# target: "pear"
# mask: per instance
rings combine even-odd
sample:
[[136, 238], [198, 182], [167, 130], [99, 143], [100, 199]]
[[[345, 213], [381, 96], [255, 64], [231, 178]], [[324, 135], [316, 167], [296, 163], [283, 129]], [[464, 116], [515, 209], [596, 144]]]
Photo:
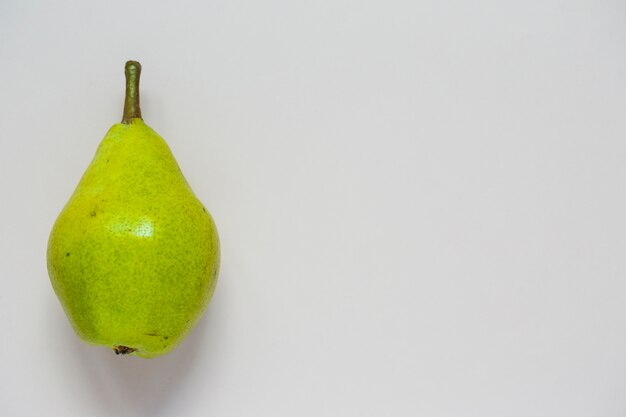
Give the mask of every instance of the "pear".
[[47, 266], [52, 286], [74, 330], [83, 341], [112, 348], [116, 353], [150, 358], [170, 352], [182, 341], [202, 315], [214, 291], [219, 269], [220, 248], [217, 230], [211, 216], [190, 188], [166, 142], [142, 120], [139, 104], [139, 81], [142, 65], [130, 60], [125, 66], [126, 96], [122, 122], [111, 127], [99, 146], [93, 160], [83, 175], [73, 194], [54, 224], [48, 241]]

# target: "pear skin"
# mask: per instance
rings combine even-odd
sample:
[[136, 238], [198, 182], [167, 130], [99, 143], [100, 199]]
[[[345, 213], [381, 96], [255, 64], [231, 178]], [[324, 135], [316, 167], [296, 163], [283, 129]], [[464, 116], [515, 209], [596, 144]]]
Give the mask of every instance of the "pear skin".
[[94, 157], [70, 199], [56, 220], [48, 242], [47, 261], [51, 283], [75, 332], [86, 342], [111, 348], [117, 353], [150, 358], [170, 352], [182, 341], [202, 315], [214, 291], [219, 270], [220, 248], [218, 235], [213, 219], [189, 186], [166, 142], [141, 119], [138, 84], [141, 66], [130, 60], [126, 65], [127, 88], [123, 122], [112, 127], [101, 142]]

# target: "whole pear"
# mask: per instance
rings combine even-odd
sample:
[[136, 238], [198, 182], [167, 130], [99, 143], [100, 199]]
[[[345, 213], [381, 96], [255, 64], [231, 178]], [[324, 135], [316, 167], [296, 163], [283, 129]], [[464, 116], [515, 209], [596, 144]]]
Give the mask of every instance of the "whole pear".
[[125, 64], [126, 96], [122, 123], [113, 125], [100, 144], [93, 160], [82, 177], [75, 191], [55, 222], [48, 242], [47, 263], [51, 283], [75, 332], [86, 342], [111, 348], [118, 354], [129, 354], [147, 358], [159, 356], [173, 350], [190, 331], [201, 316], [212, 296], [218, 276], [220, 249], [217, 231], [211, 216], [189, 186], [167, 144], [158, 134], [143, 122], [139, 105], [139, 80], [141, 67], [138, 62], [130, 61]]

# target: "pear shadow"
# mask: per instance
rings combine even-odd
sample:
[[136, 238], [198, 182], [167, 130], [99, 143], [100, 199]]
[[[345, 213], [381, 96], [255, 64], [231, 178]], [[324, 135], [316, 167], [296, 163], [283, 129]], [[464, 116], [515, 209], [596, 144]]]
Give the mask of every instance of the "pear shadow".
[[66, 368], [79, 375], [72, 375], [73, 382], [81, 384], [80, 389], [92, 398], [95, 409], [99, 409], [110, 415], [141, 417], [168, 415], [170, 404], [176, 400], [177, 395], [184, 384], [185, 377], [194, 366], [201, 351], [205, 350], [205, 344], [208, 320], [211, 310], [210, 305], [192, 331], [174, 351], [161, 357], [146, 359], [131, 356], [117, 355], [109, 348], [89, 345], [81, 341], [74, 333], [65, 315], [53, 314], [54, 320], [49, 330], [55, 333], [55, 337], [63, 340], [63, 347], [55, 349], [58, 360], [67, 364]]
[[185, 375], [192, 367], [202, 344], [205, 320], [201, 319], [193, 330], [177, 349], [162, 357], [147, 359], [129, 356], [117, 355], [110, 349], [85, 345], [81, 347], [82, 358], [87, 367], [91, 367], [95, 387], [105, 405], [116, 403], [120, 411], [119, 415], [148, 416], [157, 416], [163, 413], [159, 412], [168, 408], [168, 402], [175, 397]]

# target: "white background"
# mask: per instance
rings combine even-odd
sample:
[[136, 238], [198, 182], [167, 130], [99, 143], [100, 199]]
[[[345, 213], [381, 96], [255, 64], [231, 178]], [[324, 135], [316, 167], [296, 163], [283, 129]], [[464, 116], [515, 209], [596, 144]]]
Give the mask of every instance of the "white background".
[[[412, 1], [314, 0], [159, 2], [91, 1], [0, 2], [0, 416], [158, 416], [339, 416], [625, 416], [626, 409], [626, 4], [622, 1]], [[197, 328], [173, 354], [153, 360], [115, 356], [110, 350], [83, 345], [72, 331], [48, 281], [45, 257], [48, 232], [109, 127], [121, 118], [124, 85], [123, 64], [128, 58], [141, 61], [143, 118], [168, 141], [193, 189], [215, 217], [223, 245], [222, 270], [215, 297]]]

